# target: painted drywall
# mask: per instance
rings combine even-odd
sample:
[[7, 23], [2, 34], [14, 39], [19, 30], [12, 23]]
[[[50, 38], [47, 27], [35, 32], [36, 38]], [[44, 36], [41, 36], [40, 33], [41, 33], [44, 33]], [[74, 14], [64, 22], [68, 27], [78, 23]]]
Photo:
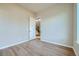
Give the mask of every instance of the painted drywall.
[[79, 15], [78, 17], [79, 13], [79, 4], [74, 4], [73, 11], [74, 12], [73, 17], [73, 38], [74, 42], [73, 43], [74, 47], [73, 47], [76, 54], [77, 55], [79, 56]]
[[38, 15], [41, 19], [40, 23], [41, 21], [41, 40], [44, 41], [52, 43], [54, 43], [66, 46], [71, 47], [72, 47], [73, 43], [72, 34], [72, 4], [57, 4], [52, 7], [47, 9], [42, 12], [41, 11]]
[[28, 20], [29, 16], [33, 16], [33, 14], [25, 9], [16, 4], [0, 4], [0, 49], [3, 48], [8, 47], [12, 45], [27, 41], [29, 40], [29, 28], [28, 25], [29, 27], [28, 23], [29, 24]]
[[79, 43], [79, 4], [77, 4], [77, 43]]

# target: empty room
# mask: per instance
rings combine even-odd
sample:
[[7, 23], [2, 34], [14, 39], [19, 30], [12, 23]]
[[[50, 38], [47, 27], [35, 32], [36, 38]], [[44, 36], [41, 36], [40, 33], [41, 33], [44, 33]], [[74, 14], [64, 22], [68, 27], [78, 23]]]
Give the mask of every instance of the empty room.
[[77, 34], [77, 29], [79, 29], [77, 26], [78, 24], [79, 25], [78, 23], [77, 24], [76, 26], [76, 21], [77, 23], [78, 21], [79, 22], [77, 15], [79, 15], [79, 10], [78, 12], [79, 6], [79, 4], [73, 3], [0, 3], [0, 56], [79, 56], [79, 37], [77, 35], [79, 34], [79, 30]]

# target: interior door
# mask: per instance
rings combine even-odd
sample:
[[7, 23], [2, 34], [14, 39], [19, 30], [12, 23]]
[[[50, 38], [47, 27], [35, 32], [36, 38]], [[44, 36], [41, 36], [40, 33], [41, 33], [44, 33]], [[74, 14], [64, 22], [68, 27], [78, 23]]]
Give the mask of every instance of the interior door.
[[35, 39], [36, 35], [36, 26], [35, 19], [32, 17], [30, 17], [30, 23], [29, 21], [30, 25], [30, 40]]

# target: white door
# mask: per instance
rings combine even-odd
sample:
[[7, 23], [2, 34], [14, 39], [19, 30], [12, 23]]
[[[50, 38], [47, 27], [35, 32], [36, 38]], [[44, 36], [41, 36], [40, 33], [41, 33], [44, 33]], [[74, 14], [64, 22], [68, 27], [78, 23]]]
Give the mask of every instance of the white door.
[[36, 26], [35, 19], [32, 17], [30, 17], [30, 23], [29, 21], [30, 25], [29, 23], [30, 27], [30, 40], [35, 39], [36, 33]]

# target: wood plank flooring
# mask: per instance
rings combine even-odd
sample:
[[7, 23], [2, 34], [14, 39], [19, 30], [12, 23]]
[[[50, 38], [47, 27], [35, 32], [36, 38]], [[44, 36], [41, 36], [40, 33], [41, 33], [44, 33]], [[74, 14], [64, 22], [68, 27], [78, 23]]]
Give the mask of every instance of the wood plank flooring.
[[18, 45], [14, 46], [1, 50], [0, 51], [0, 56], [75, 56], [75, 54], [72, 48], [69, 48], [58, 45], [52, 44], [45, 42], [43, 42], [37, 39], [33, 40], [32, 40]]

